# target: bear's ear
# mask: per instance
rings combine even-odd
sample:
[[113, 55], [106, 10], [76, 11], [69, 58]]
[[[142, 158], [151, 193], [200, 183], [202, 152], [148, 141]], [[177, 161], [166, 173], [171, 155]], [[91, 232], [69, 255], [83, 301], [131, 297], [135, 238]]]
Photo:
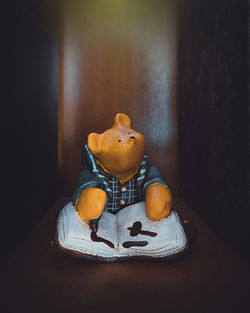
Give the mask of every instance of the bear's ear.
[[90, 151], [93, 155], [96, 155], [100, 153], [101, 151], [101, 134], [93, 133], [92, 133], [88, 135], [88, 140], [87, 145]]
[[117, 128], [121, 126], [123, 126], [129, 128], [130, 128], [131, 122], [131, 121], [128, 115], [122, 113], [118, 113], [118, 115], [117, 113], [114, 119], [114, 122], [113, 127]]

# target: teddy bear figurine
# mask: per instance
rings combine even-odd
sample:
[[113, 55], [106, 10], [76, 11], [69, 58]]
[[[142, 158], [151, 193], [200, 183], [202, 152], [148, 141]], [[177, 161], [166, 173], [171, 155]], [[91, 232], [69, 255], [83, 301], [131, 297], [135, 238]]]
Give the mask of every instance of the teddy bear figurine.
[[93, 133], [88, 135], [87, 145], [85, 145], [82, 158], [84, 168], [79, 177], [76, 189], [73, 196], [73, 206], [77, 211], [80, 218], [87, 223], [92, 231], [96, 231], [98, 227], [98, 223], [104, 210], [114, 214], [127, 206], [141, 201], [145, 201], [145, 208], [147, 217], [153, 221], [158, 221], [170, 215], [172, 203], [172, 197], [170, 189], [161, 171], [156, 167], [149, 164], [147, 154], [145, 154], [145, 147], [146, 145], [144, 136], [131, 128], [131, 122], [129, 116], [119, 112], [114, 118], [114, 122], [112, 127], [101, 134]]

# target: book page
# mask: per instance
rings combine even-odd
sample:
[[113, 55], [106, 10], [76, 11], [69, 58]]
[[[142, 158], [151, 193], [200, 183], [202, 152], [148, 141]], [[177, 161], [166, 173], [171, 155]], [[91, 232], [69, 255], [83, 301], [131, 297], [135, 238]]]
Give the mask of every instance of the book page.
[[97, 236], [102, 238], [108, 241], [114, 245], [114, 248], [112, 248], [104, 242], [96, 242], [91, 239], [91, 231], [88, 225], [79, 217], [77, 212], [70, 201], [63, 209], [60, 214], [58, 218], [58, 240], [60, 245], [65, 248], [87, 254], [96, 255], [106, 257], [111, 257], [116, 256], [117, 252], [118, 239], [116, 221], [116, 216], [108, 212], [104, 212], [98, 224]]
[[187, 239], [183, 228], [180, 222], [178, 215], [175, 211], [172, 211], [169, 217], [165, 218], [160, 221], [155, 222], [151, 220], [146, 216], [145, 207], [145, 202], [141, 202], [130, 206], [120, 211], [117, 215], [117, 223], [119, 242], [119, 253], [123, 256], [146, 255], [160, 257], [170, 255], [178, 252], [184, 249], [187, 243]]

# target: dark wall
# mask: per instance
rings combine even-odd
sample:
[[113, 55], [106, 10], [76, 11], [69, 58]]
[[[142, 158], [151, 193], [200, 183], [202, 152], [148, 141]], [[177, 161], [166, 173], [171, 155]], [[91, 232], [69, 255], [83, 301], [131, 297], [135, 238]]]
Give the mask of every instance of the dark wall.
[[57, 168], [57, 61], [58, 55], [57, 50], [56, 5], [55, 1], [40, 1], [36, 0], [26, 1], [4, 1], [4, 71], [3, 98], [1, 120], [1, 177], [2, 187], [1, 218], [3, 226], [1, 228], [1, 249], [2, 253], [1, 262], [5, 261], [30, 231], [56, 198]]
[[247, 1], [227, 0], [223, 1], [209, 0], [204, 1], [194, 0], [187, 1], [180, 0], [179, 77], [180, 147], [182, 190], [184, 196], [193, 207], [224, 239], [239, 254], [250, 259], [249, 248], [249, 225], [250, 215], [247, 202], [247, 173], [248, 169], [247, 142]]
[[[250, 160], [250, 55], [249, 51], [250, 47], [250, 0], [248, 0], [248, 160]], [[249, 193], [250, 187], [249, 183], [250, 179], [250, 161], [248, 161], [248, 207], [250, 207], [250, 191]]]

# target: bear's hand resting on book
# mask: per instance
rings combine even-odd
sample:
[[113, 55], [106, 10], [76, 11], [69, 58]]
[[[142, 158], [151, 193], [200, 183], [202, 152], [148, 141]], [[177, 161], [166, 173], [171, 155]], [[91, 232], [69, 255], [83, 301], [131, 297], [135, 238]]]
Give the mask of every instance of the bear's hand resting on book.
[[86, 188], [81, 194], [77, 202], [76, 207], [78, 214], [81, 218], [84, 221], [91, 226], [91, 229], [94, 227], [93, 223], [90, 225], [90, 221], [93, 220], [97, 219], [102, 213], [103, 212], [106, 200], [106, 193], [104, 190], [97, 188]]
[[158, 221], [165, 217], [169, 216], [171, 212], [172, 202], [172, 196], [170, 191], [167, 186], [159, 183], [154, 183], [147, 188], [146, 193], [145, 199], [146, 201], [146, 213], [149, 218], [154, 221]]

